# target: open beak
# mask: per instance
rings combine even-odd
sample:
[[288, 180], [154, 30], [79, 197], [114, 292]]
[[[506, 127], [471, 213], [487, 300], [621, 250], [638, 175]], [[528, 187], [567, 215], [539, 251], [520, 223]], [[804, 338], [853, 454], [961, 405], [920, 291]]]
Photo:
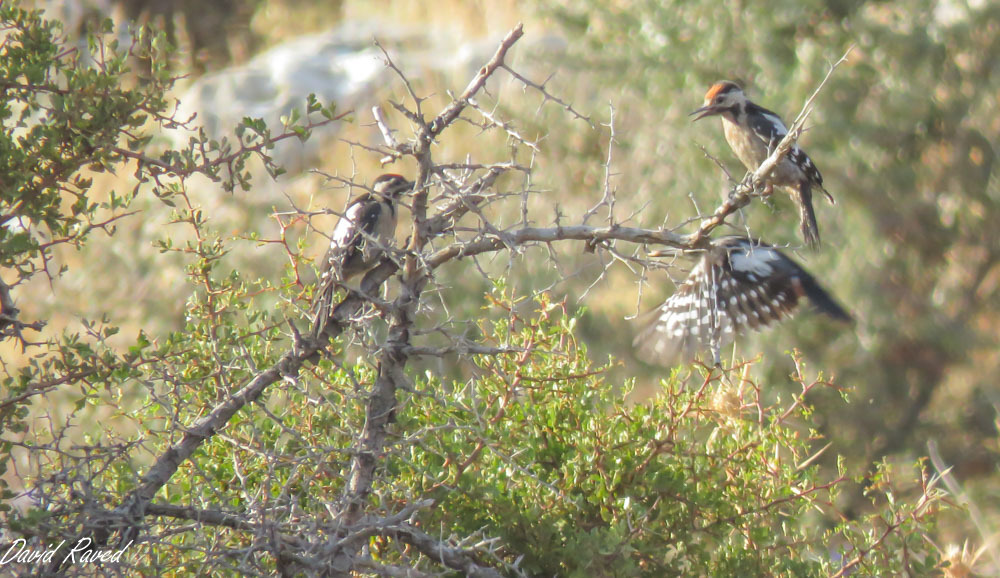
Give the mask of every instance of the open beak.
[[711, 106], [705, 106], [690, 113], [689, 116], [699, 115], [692, 120], [692, 122], [702, 119], [707, 116], [710, 116], [718, 113], [715, 107]]

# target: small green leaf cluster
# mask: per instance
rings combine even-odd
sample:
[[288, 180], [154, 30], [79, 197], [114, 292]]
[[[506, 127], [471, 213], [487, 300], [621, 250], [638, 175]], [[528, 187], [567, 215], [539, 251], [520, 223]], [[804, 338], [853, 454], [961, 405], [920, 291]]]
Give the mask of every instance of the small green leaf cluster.
[[[0, 8], [5, 37], [0, 53], [0, 120], [3, 126], [0, 135], [0, 267], [12, 268], [23, 278], [47, 267], [52, 245], [63, 243], [79, 246], [94, 228], [104, 226], [127, 207], [131, 197], [112, 193], [104, 200], [93, 199], [89, 193], [95, 174], [120, 170], [119, 143], [133, 150], [147, 142], [138, 135], [149, 117], [165, 109], [165, 92], [171, 83], [160, 52], [147, 52], [153, 65], [150, 77], [135, 87], [129, 72], [129, 57], [137, 54], [110, 38], [111, 22], [104, 22], [101, 29], [90, 35], [86, 46], [70, 47], [63, 41], [60, 23], [43, 19], [40, 12], [22, 9], [17, 2], [5, 2]], [[101, 210], [111, 213], [112, 218], [97, 222]]]

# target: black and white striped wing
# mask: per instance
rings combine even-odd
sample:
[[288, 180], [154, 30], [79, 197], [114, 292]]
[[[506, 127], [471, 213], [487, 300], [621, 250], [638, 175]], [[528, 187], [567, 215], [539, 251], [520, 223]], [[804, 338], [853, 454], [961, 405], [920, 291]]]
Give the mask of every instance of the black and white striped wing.
[[322, 265], [322, 281], [331, 274], [337, 279], [344, 280], [364, 269], [365, 264], [378, 257], [375, 253], [378, 249], [371, 238], [376, 234], [379, 217], [382, 211], [381, 203], [367, 195], [363, 195], [349, 205], [343, 216], [337, 224], [331, 236], [331, 242]]
[[349, 204], [344, 214], [335, 226], [329, 247], [321, 264], [319, 281], [314, 300], [314, 332], [318, 335], [323, 329], [331, 313], [333, 298], [337, 281], [344, 281], [363, 270], [372, 257], [371, 253], [375, 250], [370, 240], [372, 235], [376, 232], [381, 207], [379, 202], [366, 195], [361, 195]]
[[680, 358], [689, 359], [707, 348], [720, 347], [732, 340], [737, 328], [724, 309], [720, 309], [718, 297], [723, 291], [722, 287], [728, 283], [724, 267], [710, 258], [703, 258], [691, 272], [688, 278], [666, 302], [655, 310], [633, 342], [639, 356], [652, 363], [669, 364]]
[[769, 150], [773, 150], [777, 145], [788, 133], [788, 129], [780, 117], [774, 112], [759, 106], [751, 105], [748, 109], [748, 113], [747, 118], [751, 128], [757, 137], [767, 145]]
[[[711, 250], [702, 258], [676, 293], [654, 312], [654, 316], [636, 338], [634, 343], [640, 357], [653, 363], [670, 364], [679, 358], [691, 358], [701, 351], [710, 350], [717, 363], [720, 348], [746, 329], [758, 330], [793, 314], [802, 296], [816, 294], [834, 303], [806, 272], [776, 249], [769, 246], [753, 244], [746, 238], [728, 237], [717, 241]], [[823, 309], [830, 315], [839, 316], [835, 311]]]
[[742, 244], [728, 251], [724, 267], [727, 271], [723, 278], [717, 298], [719, 306], [732, 321], [738, 332], [746, 328], [758, 330], [791, 315], [797, 306], [802, 292], [801, 284], [797, 281], [800, 268], [775, 248], [760, 245]]
[[[769, 151], [773, 151], [789, 131], [781, 118], [774, 112], [754, 104], [755, 109], [748, 116], [749, 123], [756, 136], [764, 142]], [[812, 184], [822, 188], [823, 178], [820, 172], [811, 159], [796, 143], [792, 145], [787, 155], [788, 159], [801, 168]], [[833, 200], [829, 193], [826, 193], [829, 198]]]

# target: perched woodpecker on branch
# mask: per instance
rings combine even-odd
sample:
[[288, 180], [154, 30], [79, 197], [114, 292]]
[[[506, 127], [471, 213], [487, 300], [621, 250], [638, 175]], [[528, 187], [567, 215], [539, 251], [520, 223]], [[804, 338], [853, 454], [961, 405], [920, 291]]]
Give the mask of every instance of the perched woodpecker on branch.
[[[697, 116], [694, 120], [714, 115], [721, 115], [725, 137], [735, 154], [751, 174], [767, 159], [787, 133], [788, 129], [777, 114], [750, 101], [738, 85], [726, 80], [713, 85], [705, 95], [704, 106], [690, 113]], [[766, 193], [770, 193], [772, 185], [786, 188], [799, 209], [801, 234], [809, 247], [816, 248], [820, 242], [818, 227], [812, 203], [812, 192], [814, 188], [823, 192], [830, 201], [834, 202], [832, 195], [824, 189], [822, 176], [807, 154], [794, 143], [788, 153], [764, 181]]]
[[808, 297], [816, 310], [835, 319], [850, 322], [851, 317], [818, 283], [810, 274], [776, 248], [745, 237], [728, 236], [713, 241], [711, 247], [705, 251], [685, 281], [669, 299], [651, 314], [651, 318], [635, 338], [633, 344], [641, 358], [651, 363], [670, 365], [680, 357], [691, 358], [700, 350], [710, 348], [716, 366], [720, 363], [720, 348], [746, 328], [757, 330], [783, 318], [792, 316], [801, 298]]
[[313, 305], [314, 316], [313, 327], [314, 335], [319, 335], [323, 330], [332, 312], [332, 304], [336, 285], [347, 281], [352, 277], [367, 272], [379, 264], [387, 247], [393, 246], [397, 221], [397, 203], [400, 195], [412, 190], [414, 183], [397, 174], [383, 174], [374, 181], [371, 192], [366, 192], [356, 197], [349, 202], [333, 232], [329, 248], [321, 264], [320, 275]]

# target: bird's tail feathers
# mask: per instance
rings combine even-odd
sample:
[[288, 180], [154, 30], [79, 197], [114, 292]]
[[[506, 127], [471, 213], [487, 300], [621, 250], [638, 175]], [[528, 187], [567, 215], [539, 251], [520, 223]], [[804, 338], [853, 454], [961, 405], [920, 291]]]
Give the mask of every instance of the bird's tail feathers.
[[312, 331], [311, 334], [314, 339], [320, 337], [324, 332], [330, 318], [334, 291], [334, 284], [330, 283], [325, 283], [318, 289], [322, 292], [315, 301], [313, 309]]
[[810, 186], [804, 186], [793, 192], [793, 198], [799, 209], [800, 223], [800, 229], [803, 239], [810, 248], [815, 249], [819, 247], [820, 243], [820, 237], [818, 229], [818, 225], [812, 203], [812, 194]]

